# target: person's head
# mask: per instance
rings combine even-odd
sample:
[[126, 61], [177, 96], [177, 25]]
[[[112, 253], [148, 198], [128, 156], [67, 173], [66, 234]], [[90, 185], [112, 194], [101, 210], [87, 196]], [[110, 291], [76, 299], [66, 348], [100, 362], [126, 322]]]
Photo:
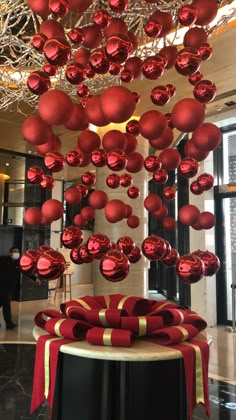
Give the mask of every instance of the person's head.
[[10, 249], [10, 254], [11, 258], [15, 260], [19, 259], [20, 255], [20, 251], [18, 247], [14, 246], [13, 245]]

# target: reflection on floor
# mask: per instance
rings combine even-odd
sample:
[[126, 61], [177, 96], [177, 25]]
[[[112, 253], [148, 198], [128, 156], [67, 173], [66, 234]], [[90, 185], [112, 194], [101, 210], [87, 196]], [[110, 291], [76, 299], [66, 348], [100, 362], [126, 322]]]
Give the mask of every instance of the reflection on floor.
[[[0, 420], [18, 420], [22, 419], [27, 420], [34, 420], [39, 419], [46, 420], [50, 420], [50, 410], [47, 403], [42, 404], [34, 413], [30, 415], [30, 406], [35, 349], [35, 345], [29, 344], [0, 344]], [[209, 382], [209, 388], [211, 407], [211, 420], [232, 420], [236, 418], [236, 386], [210, 379]], [[207, 419], [203, 406], [198, 405], [194, 411], [193, 420], [203, 420]]]
[[[12, 302], [13, 318], [18, 324], [17, 328], [9, 331], [5, 330], [4, 322], [0, 312], [0, 322], [2, 325], [0, 329], [0, 420], [20, 420], [39, 419], [50, 420], [50, 411], [47, 404], [43, 404], [37, 411], [30, 415], [30, 406], [35, 348], [35, 343], [32, 335], [32, 331], [34, 324], [34, 316], [41, 310], [46, 308], [59, 309], [62, 300], [62, 296], [58, 294], [58, 299], [54, 302], [52, 295], [50, 299], [30, 302]], [[210, 420], [236, 420], [236, 334], [227, 332], [224, 327], [215, 327], [208, 330], [213, 339], [210, 351], [209, 380], [209, 387], [211, 406], [211, 415]], [[193, 420], [203, 420], [207, 419], [204, 409], [200, 404], [194, 411]], [[76, 296], [83, 296], [87, 294], [91, 294], [91, 288], [87, 285], [81, 285], [79, 292]]]

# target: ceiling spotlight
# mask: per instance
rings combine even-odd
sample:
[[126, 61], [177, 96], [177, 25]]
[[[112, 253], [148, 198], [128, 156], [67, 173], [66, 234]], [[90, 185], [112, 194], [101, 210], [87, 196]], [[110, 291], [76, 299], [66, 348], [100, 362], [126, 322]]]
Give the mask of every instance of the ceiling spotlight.
[[6, 166], [10, 166], [10, 163], [6, 162], [5, 165]]

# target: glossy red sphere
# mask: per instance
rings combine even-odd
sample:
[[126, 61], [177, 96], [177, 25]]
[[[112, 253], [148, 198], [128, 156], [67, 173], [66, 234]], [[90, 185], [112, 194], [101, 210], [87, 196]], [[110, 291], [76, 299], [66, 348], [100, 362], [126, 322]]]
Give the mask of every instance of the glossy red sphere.
[[216, 87], [214, 83], [208, 80], [200, 80], [195, 86], [193, 90], [194, 97], [200, 102], [203, 103], [208, 103], [212, 101], [215, 98], [216, 94]]
[[44, 175], [43, 174], [42, 179], [40, 183], [41, 188], [42, 188], [47, 191], [52, 190], [54, 188], [55, 182], [54, 178], [52, 176], [48, 175]]
[[105, 253], [109, 251], [111, 247], [111, 243], [109, 238], [105, 235], [101, 233], [97, 233], [95, 234], [90, 236], [86, 244], [88, 251], [89, 255], [93, 257], [93, 259], [101, 259]]
[[127, 256], [130, 263], [137, 263], [142, 257], [142, 253], [139, 247], [137, 246], [134, 247], [134, 248]]
[[116, 245], [117, 243], [117, 248], [124, 252], [127, 256], [130, 252], [131, 253], [135, 246], [135, 244], [134, 240], [130, 237], [126, 235], [124, 235], [118, 239]]
[[144, 26], [144, 30], [147, 36], [151, 37], [155, 37], [159, 35], [162, 29], [162, 27], [161, 23], [156, 20], [153, 19], [149, 19], [145, 24]]
[[134, 120], [130, 120], [126, 125], [126, 132], [135, 136], [138, 136], [139, 134], [139, 122], [137, 120], [133, 119]]
[[162, 163], [159, 157], [155, 155], [148, 155], [144, 160], [144, 165], [145, 169], [149, 172], [153, 172], [158, 170], [161, 169]]
[[162, 192], [163, 197], [167, 200], [171, 200], [175, 199], [176, 193], [176, 189], [174, 187], [168, 186], [170, 187], [165, 187]]
[[82, 155], [77, 152], [78, 151], [73, 150], [69, 152], [68, 151], [65, 157], [66, 161], [66, 163], [70, 166], [75, 167], [79, 166], [82, 161]]
[[36, 33], [36, 34], [32, 36], [31, 41], [31, 43], [35, 50], [40, 51], [38, 52], [43, 52], [43, 50], [46, 40], [47, 42], [47, 37], [44, 35], [40, 33]]
[[199, 164], [194, 158], [190, 157], [185, 157], [187, 158], [182, 159], [178, 167], [179, 174], [185, 178], [189, 178], [188, 179], [193, 177], [198, 173], [200, 168], [199, 165]]
[[84, 68], [81, 64], [77, 63], [71, 63], [66, 67], [65, 72], [65, 76], [69, 83], [77, 85], [84, 81], [85, 79], [85, 75]]
[[177, 72], [184, 76], [188, 76], [196, 72], [200, 68], [201, 62], [201, 56], [198, 50], [193, 48], [188, 47], [181, 50], [179, 52], [176, 58], [175, 65]]
[[40, 184], [41, 180], [42, 182], [43, 173], [44, 175], [43, 169], [37, 166], [32, 166], [34, 167], [30, 167], [27, 171], [27, 178], [31, 183], [36, 184]]
[[105, 52], [109, 60], [116, 63], [121, 64], [127, 59], [132, 52], [133, 48], [132, 44], [128, 36], [120, 33], [119, 33], [111, 35], [105, 42], [104, 46]]
[[91, 186], [95, 184], [96, 180], [96, 177], [92, 172], [88, 171], [84, 173], [83, 173], [81, 177], [81, 180], [83, 184], [87, 186]]
[[180, 256], [177, 250], [173, 248], [171, 248], [171, 250], [169, 254], [164, 258], [163, 257], [162, 262], [166, 267], [176, 266], [178, 260]]
[[202, 43], [198, 49], [200, 54], [203, 61], [210, 59], [213, 53], [213, 49], [211, 44], [207, 43], [203, 43], [203, 45]]
[[164, 169], [160, 169], [156, 171], [153, 174], [153, 178], [156, 183], [161, 184], [165, 184], [167, 182], [168, 178], [168, 174], [166, 170]]
[[65, 166], [65, 160], [63, 155], [57, 152], [49, 152], [45, 155], [44, 159], [44, 163], [47, 168], [53, 172], [60, 172]]
[[207, 173], [203, 173], [198, 177], [196, 182], [203, 191], [207, 191], [211, 189], [213, 187], [214, 183], [214, 178], [211, 174]]
[[125, 169], [127, 165], [127, 157], [123, 150], [116, 149], [109, 151], [107, 154], [107, 164], [108, 168], [114, 171], [119, 171]]
[[165, 67], [163, 60], [160, 57], [156, 56], [150, 56], [143, 61], [142, 68], [142, 73], [147, 79], [152, 80], [156, 80], [163, 75]]
[[159, 106], [163, 106], [169, 102], [170, 98], [170, 94], [169, 90], [166, 86], [162, 85], [158, 86], [156, 86], [156, 87], [152, 89], [150, 96], [151, 100], [154, 104]]
[[199, 71], [196, 72], [192, 74], [188, 77], [188, 81], [189, 81], [191, 85], [195, 86], [199, 81], [203, 79], [203, 74]]
[[119, 175], [114, 173], [115, 174], [111, 174], [107, 176], [106, 181], [107, 186], [113, 189], [115, 189], [119, 187], [120, 185], [120, 177]]
[[19, 261], [19, 265], [22, 272], [26, 274], [36, 274], [37, 272], [37, 261], [40, 255], [41, 254], [37, 251], [39, 250], [32, 249], [28, 249], [22, 254]]
[[198, 221], [200, 215], [200, 211], [199, 210], [195, 205], [188, 204], [183, 206], [180, 208], [178, 215], [180, 222], [188, 226], [192, 225], [193, 224]]
[[116, 249], [113, 249], [106, 253], [101, 260], [100, 265], [100, 271], [103, 277], [107, 280], [113, 282], [117, 282], [121, 281], [125, 279], [129, 273], [129, 265], [130, 265], [129, 261], [127, 257], [123, 252]]
[[178, 260], [176, 264], [176, 273], [180, 280], [184, 281], [185, 283], [192, 284], [198, 282], [204, 275], [204, 269], [205, 269], [203, 261], [198, 257], [195, 255], [191, 254], [187, 254], [182, 256], [178, 259]]
[[72, 28], [68, 34], [68, 36], [72, 43], [75, 44], [80, 45], [84, 40], [85, 35], [84, 34], [83, 30], [80, 28], [74, 27], [76, 28]]
[[134, 199], [139, 197], [140, 196], [140, 192], [139, 188], [135, 186], [132, 186], [127, 189], [127, 194], [129, 198]]
[[67, 203], [73, 205], [79, 203], [82, 197], [79, 191], [76, 187], [69, 187], [64, 193], [64, 198]]
[[191, 253], [194, 255], [196, 255], [203, 261], [205, 269], [204, 270], [204, 275], [207, 276], [211, 276], [215, 274], [219, 271], [220, 267], [220, 261], [218, 257], [213, 253], [207, 250], [205, 251], [198, 250]]
[[195, 130], [202, 125], [205, 117], [205, 110], [202, 104], [195, 99], [189, 98], [185, 98], [176, 103], [172, 111], [172, 121], [174, 125], [179, 131], [186, 132], [191, 132]]
[[38, 273], [41, 277], [45, 279], [50, 280], [56, 279], [62, 275], [66, 268], [66, 263], [65, 259], [62, 254], [57, 251], [53, 250], [48, 250], [41, 254], [38, 259], [37, 264], [37, 269]]
[[61, 218], [64, 212], [64, 210], [63, 203], [56, 199], [47, 199], [43, 204], [41, 208], [41, 211], [44, 218], [51, 222], [52, 221], [57, 220]]
[[82, 243], [83, 239], [83, 234], [79, 228], [75, 226], [69, 226], [63, 230], [61, 236], [61, 241], [64, 247], [71, 249], [76, 247], [80, 245]]
[[53, 15], [59, 18], [66, 16], [69, 10], [69, 4], [68, 0], [49, 0], [49, 8]]
[[63, 38], [52, 38], [48, 40], [47, 40], [44, 46], [43, 51], [46, 58], [50, 64], [58, 66], [64, 66], [69, 60], [71, 56], [71, 48], [69, 43]]
[[33, 225], [37, 225], [41, 223], [42, 219], [42, 214], [40, 209], [36, 207], [31, 207], [27, 209], [24, 214], [24, 219], [26, 223]]
[[132, 185], [133, 179], [131, 175], [127, 173], [125, 173], [120, 175], [120, 185], [123, 187], [128, 187]]
[[106, 55], [104, 50], [101, 48], [99, 49], [97, 49], [92, 52], [89, 59], [89, 62], [93, 70], [98, 74], [106, 74], [109, 70], [110, 66], [110, 62]]
[[111, 10], [116, 13], [121, 13], [127, 10], [129, 4], [129, 0], [108, 0], [108, 4]]
[[106, 10], [102, 9], [95, 11], [92, 17], [93, 23], [102, 29], [106, 29], [109, 25], [111, 21], [111, 18], [109, 14]]
[[[130, 215], [127, 219], [127, 225], [131, 228], [137, 228], [140, 224], [140, 218], [138, 216], [134, 215]], [[131, 253], [132, 255], [132, 252]]]
[[108, 201], [108, 202], [105, 207], [105, 216], [107, 220], [111, 223], [115, 223], [122, 220], [125, 216], [126, 208], [125, 210], [125, 205], [122, 200], [116, 199], [115, 199]]
[[99, 167], [104, 167], [106, 164], [106, 158], [107, 154], [105, 150], [101, 148], [96, 148], [98, 149], [93, 150], [91, 154], [91, 161], [94, 166]]
[[89, 199], [89, 205], [95, 209], [103, 209], [108, 201], [108, 196], [105, 191], [100, 190], [96, 190], [90, 194]]
[[151, 235], [144, 239], [144, 240], [142, 244], [142, 252], [147, 259], [150, 260], [159, 260], [163, 258], [166, 252], [167, 248], [167, 246], [165, 242], [161, 237], [155, 235]]
[[195, 195], [201, 195], [204, 191], [199, 185], [197, 182], [198, 181], [193, 181], [190, 185], [190, 191]]

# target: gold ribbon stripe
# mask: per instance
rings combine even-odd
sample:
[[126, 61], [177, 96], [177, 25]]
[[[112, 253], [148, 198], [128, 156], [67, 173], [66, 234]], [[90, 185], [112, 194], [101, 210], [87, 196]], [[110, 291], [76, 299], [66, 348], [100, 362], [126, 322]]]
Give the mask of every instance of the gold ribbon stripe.
[[99, 318], [101, 323], [103, 327], [109, 327], [109, 324], [106, 319], [106, 313], [107, 309], [103, 309], [99, 311]]
[[182, 343], [183, 345], [191, 347], [195, 350], [196, 368], [196, 402], [199, 403], [204, 403], [205, 399], [204, 398], [204, 385], [202, 367], [202, 357], [200, 347], [195, 344], [184, 342], [186, 343]]
[[109, 308], [110, 302], [110, 296], [109, 295], [105, 295], [104, 298], [106, 304], [106, 308]]
[[171, 302], [168, 301], [160, 305], [156, 308], [153, 310], [153, 312], [158, 311], [158, 310], [163, 308], [170, 304]]
[[188, 339], [189, 337], [188, 331], [183, 327], [179, 326], [173, 326], [173, 328], [177, 328], [178, 329], [182, 332], [183, 336], [181, 341], [184, 341]]
[[50, 379], [50, 346], [51, 342], [55, 341], [56, 340], [61, 340], [61, 338], [57, 338], [48, 339], [45, 344], [44, 353], [44, 392], [45, 398], [47, 398], [49, 393]]
[[92, 309], [88, 304], [81, 299], [75, 299], [76, 301], [82, 305], [85, 309], [90, 310]]
[[180, 323], [183, 324], [184, 322], [184, 316], [182, 312], [180, 310], [176, 309], [174, 310], [179, 314], [180, 318]]
[[65, 337], [61, 334], [60, 329], [61, 324], [66, 320], [64, 319], [60, 319], [62, 320], [59, 320], [55, 323], [54, 328], [55, 334], [59, 337], [60, 337], [64, 338]]
[[122, 309], [124, 304], [125, 303], [128, 298], [129, 300], [129, 296], [124, 296], [120, 301], [118, 305], [118, 309]]
[[139, 316], [138, 318], [139, 326], [139, 330], [138, 335], [141, 336], [145, 336], [147, 333], [147, 320], [145, 316]]
[[[67, 307], [66, 312], [66, 314], [69, 318], [69, 311], [74, 308], [74, 309], [78, 309], [78, 306], [72, 305], [74, 306], [71, 306]], [[88, 311], [84, 308], [80, 307], [79, 309], [85, 312], [86, 312]]]
[[106, 346], [112, 346], [111, 335], [112, 337], [112, 329], [110, 328], [106, 328], [103, 333], [103, 344]]

